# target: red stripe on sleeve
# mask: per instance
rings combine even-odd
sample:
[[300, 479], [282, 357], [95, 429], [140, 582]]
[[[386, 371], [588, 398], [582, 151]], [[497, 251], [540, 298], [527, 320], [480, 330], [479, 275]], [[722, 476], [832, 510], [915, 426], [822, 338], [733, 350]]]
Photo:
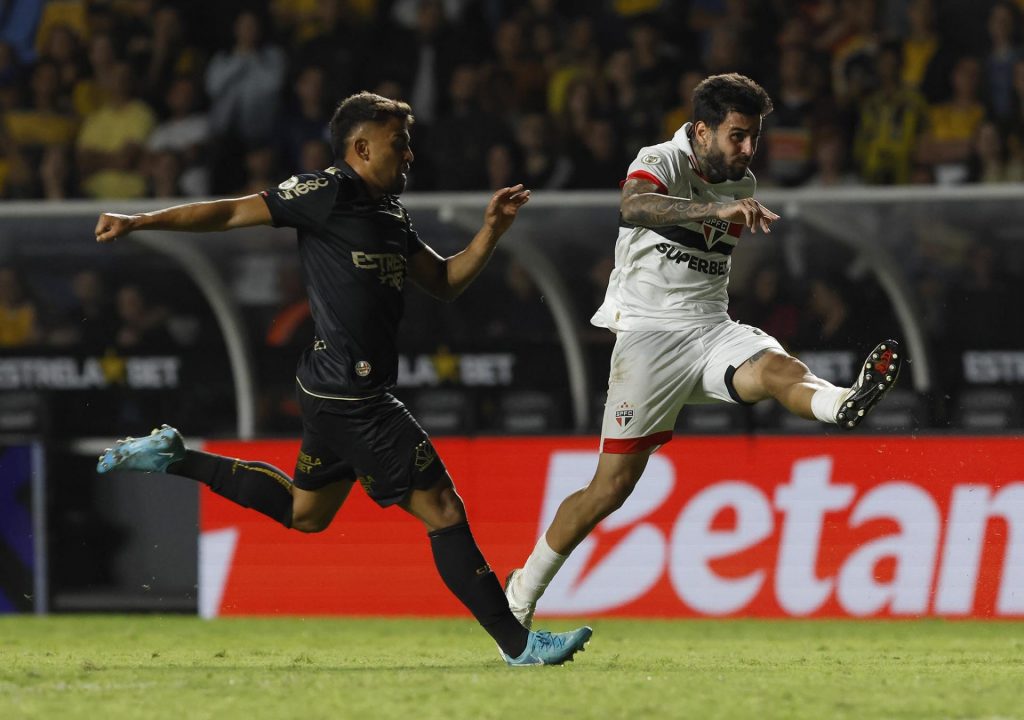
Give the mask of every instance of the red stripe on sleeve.
[[658, 192], [664, 194], [668, 194], [667, 188], [661, 180], [653, 174], [643, 170], [637, 170], [630, 173], [625, 180], [620, 183], [620, 189], [628, 179], [641, 179], [649, 181], [655, 184], [658, 188]]
[[743, 225], [739, 223], [730, 223], [728, 233], [731, 236], [740, 238]]
[[656, 446], [664, 445], [672, 439], [673, 432], [669, 430], [655, 433], [644, 437], [631, 439], [613, 439], [607, 438], [602, 441], [601, 452], [612, 454], [629, 454], [643, 451]]

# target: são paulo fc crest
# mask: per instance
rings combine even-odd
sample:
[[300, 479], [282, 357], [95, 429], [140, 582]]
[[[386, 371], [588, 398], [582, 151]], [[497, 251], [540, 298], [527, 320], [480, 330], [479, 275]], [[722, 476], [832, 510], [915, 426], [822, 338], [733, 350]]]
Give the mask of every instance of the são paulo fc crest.
[[702, 225], [702, 230], [706, 243], [707, 248], [710, 249], [721, 239], [727, 234], [730, 228], [730, 222], [717, 218], [706, 218]]
[[615, 408], [615, 422], [621, 427], [625, 428], [634, 418], [635, 411], [632, 405], [627, 402], [623, 402]]

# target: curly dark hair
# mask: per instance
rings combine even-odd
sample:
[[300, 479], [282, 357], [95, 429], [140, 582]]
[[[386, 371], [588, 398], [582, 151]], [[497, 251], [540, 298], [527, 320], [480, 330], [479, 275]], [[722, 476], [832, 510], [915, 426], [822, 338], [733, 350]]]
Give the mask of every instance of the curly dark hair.
[[336, 160], [344, 157], [347, 143], [354, 129], [364, 122], [384, 123], [392, 117], [412, 124], [415, 120], [410, 105], [404, 102], [384, 97], [367, 91], [363, 91], [350, 96], [340, 102], [330, 122], [331, 144]]
[[772, 102], [766, 91], [756, 82], [746, 76], [736, 73], [728, 73], [710, 76], [697, 85], [693, 94], [693, 122], [702, 121], [712, 129], [716, 129], [730, 112], [735, 112], [745, 115], [765, 116], [773, 110]]

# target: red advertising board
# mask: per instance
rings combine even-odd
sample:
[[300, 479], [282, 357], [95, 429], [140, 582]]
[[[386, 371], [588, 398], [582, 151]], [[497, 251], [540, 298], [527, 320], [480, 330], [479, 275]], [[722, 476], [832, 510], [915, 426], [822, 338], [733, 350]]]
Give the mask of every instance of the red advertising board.
[[[543, 598], [538, 616], [719, 617], [815, 617], [1024, 617], [1024, 440], [1012, 438], [806, 438], [732, 437], [724, 438], [676, 438], [656, 453], [632, 497], [577, 548]], [[424, 527], [398, 508], [379, 509], [356, 487], [329, 529], [317, 535], [302, 535], [204, 491], [201, 506], [201, 611], [206, 614], [464, 615], [435, 572]], [[471, 526], [484, 554], [499, 576], [522, 564], [565, 495], [588, 482], [598, 459], [595, 438], [439, 438], [434, 442], [468, 507]], [[298, 442], [276, 442], [207, 442], [206, 451], [268, 462], [290, 471]]]

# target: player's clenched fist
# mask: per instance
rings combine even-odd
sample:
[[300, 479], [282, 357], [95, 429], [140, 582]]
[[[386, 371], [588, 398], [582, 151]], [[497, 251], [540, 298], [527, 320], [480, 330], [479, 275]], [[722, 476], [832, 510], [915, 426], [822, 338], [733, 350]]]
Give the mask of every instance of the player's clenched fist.
[[96, 242], [110, 242], [131, 232], [134, 228], [134, 224], [135, 216], [112, 213], [102, 213], [99, 218], [95, 230]]

